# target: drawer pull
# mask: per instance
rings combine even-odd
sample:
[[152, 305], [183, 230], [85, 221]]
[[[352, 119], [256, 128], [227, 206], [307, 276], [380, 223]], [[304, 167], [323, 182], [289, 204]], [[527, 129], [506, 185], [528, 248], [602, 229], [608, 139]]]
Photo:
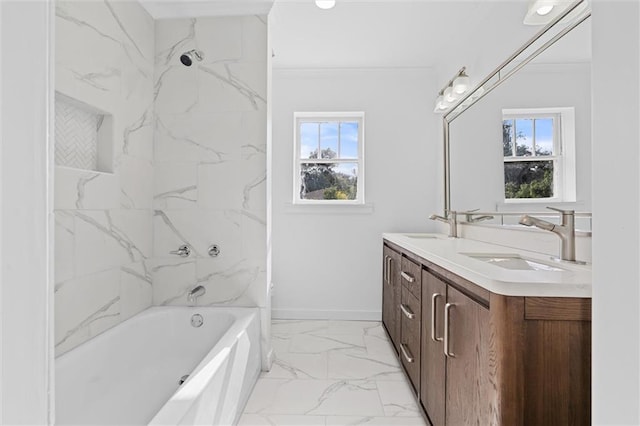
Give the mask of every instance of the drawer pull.
[[431, 339], [435, 342], [443, 341], [443, 337], [437, 337], [436, 324], [436, 313], [437, 299], [443, 295], [437, 293], [432, 294], [431, 307]]
[[415, 314], [413, 313], [409, 307], [404, 304], [400, 304], [401, 311], [402, 311], [405, 316], [409, 319], [413, 319], [415, 318]]
[[415, 278], [409, 274], [403, 271], [402, 270], [401, 275], [407, 282], [412, 283], [415, 281]]
[[450, 309], [456, 305], [448, 302], [445, 306], [444, 315], [444, 343], [443, 347], [445, 356], [450, 357], [455, 357], [455, 355], [449, 351], [450, 340], [449, 336], [450, 316]]
[[404, 357], [408, 363], [413, 363], [415, 360], [409, 349], [408, 349], [404, 343], [399, 346]]

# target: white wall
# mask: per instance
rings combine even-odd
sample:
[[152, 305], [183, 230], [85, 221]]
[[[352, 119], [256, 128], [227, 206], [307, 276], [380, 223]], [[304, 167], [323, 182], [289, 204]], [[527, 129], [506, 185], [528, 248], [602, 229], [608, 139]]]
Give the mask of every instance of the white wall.
[[[600, 0], [593, 3], [593, 60], [592, 64], [593, 134], [593, 256], [593, 423], [599, 425], [640, 424], [640, 419], [640, 225], [638, 221], [640, 214], [640, 146], [638, 142], [640, 131], [640, 49], [640, 6], [638, 2]], [[612, 85], [624, 88], [624, 96], [611, 89]]]
[[[282, 318], [381, 319], [381, 284], [382, 232], [425, 231], [433, 227], [427, 217], [435, 211], [435, 163], [439, 160], [434, 153], [438, 139], [434, 138], [436, 118], [432, 112], [431, 94], [435, 93], [432, 70], [424, 69], [333, 69], [317, 70], [275, 69], [273, 80], [273, 255], [273, 316]], [[363, 208], [333, 208], [324, 210], [313, 206], [292, 206], [293, 132], [293, 115], [294, 111], [365, 111], [365, 197], [367, 205]]]
[[152, 297], [150, 262], [152, 250], [153, 142], [153, 100], [154, 22], [138, 2], [107, 2], [57, 1], [56, 6], [56, 76], [55, 91], [113, 116], [113, 138], [107, 142], [113, 155], [107, 162], [111, 174], [56, 166], [55, 171], [55, 304], [55, 337], [57, 354], [62, 353], [132, 316], [151, 305]]
[[52, 317], [53, 291], [52, 262], [52, 201], [50, 196], [49, 123], [52, 89], [50, 56], [53, 15], [52, 5], [48, 2], [2, 1], [0, 5], [0, 16], [2, 66], [0, 70], [2, 102], [0, 121], [2, 148], [1, 167], [1, 207], [2, 252], [0, 282], [2, 286], [1, 312], [2, 312], [0, 390], [1, 424], [47, 424], [52, 422], [51, 403], [53, 347], [52, 342]]

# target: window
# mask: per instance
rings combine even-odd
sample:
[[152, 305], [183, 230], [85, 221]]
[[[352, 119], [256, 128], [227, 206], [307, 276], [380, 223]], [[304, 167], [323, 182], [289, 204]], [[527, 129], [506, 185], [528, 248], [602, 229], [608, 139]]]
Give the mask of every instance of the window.
[[364, 113], [348, 113], [294, 113], [295, 126], [294, 203], [299, 204], [364, 204], [364, 137]]
[[575, 201], [575, 158], [574, 115], [573, 108], [545, 108], [543, 109], [513, 110], [503, 110], [503, 122], [502, 126], [504, 165], [504, 193], [506, 202], [538, 201]]

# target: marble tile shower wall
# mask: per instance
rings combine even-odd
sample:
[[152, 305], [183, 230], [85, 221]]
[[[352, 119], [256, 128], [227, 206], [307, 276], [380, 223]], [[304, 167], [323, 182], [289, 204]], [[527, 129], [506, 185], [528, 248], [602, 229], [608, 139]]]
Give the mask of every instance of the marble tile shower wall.
[[[203, 285], [208, 291], [197, 303], [264, 307], [266, 302], [266, 98], [267, 72], [267, 31], [266, 16], [233, 17], [163, 20], [156, 22], [155, 93], [154, 192], [153, 295], [154, 304], [187, 304], [186, 293], [196, 285]], [[204, 59], [187, 68], [178, 59], [182, 53], [196, 48], [204, 53]], [[168, 253], [187, 243], [193, 250], [191, 256], [183, 258]], [[222, 251], [218, 257], [209, 257], [208, 247], [216, 243]]]
[[56, 1], [56, 90], [64, 95], [113, 115], [113, 161], [113, 174], [59, 167], [55, 169], [55, 327], [56, 352], [60, 354], [152, 305], [151, 261], [153, 250], [153, 153], [154, 21], [137, 2], [106, 1], [102, 2], [70, 1]]

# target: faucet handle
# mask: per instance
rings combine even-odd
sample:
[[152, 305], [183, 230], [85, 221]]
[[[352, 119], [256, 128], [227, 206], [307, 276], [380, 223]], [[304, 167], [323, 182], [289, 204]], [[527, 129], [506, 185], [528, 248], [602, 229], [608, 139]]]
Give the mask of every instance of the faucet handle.
[[545, 208], [564, 214], [573, 214], [576, 212], [573, 210], [566, 210], [548, 206]]

